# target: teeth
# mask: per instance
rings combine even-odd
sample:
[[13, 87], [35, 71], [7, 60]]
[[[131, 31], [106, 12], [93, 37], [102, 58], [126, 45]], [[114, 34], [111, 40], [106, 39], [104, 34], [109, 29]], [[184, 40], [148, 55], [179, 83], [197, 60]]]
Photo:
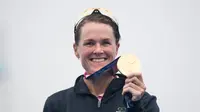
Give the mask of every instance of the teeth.
[[97, 62], [101, 62], [106, 60], [103, 58], [99, 59], [92, 59], [92, 61]]

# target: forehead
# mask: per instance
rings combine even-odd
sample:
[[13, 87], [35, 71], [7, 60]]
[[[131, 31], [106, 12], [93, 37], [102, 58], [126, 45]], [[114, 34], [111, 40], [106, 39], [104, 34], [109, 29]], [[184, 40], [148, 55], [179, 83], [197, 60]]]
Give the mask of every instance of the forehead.
[[90, 38], [98, 37], [105, 38], [109, 39], [114, 38], [113, 30], [111, 26], [106, 24], [102, 23], [88, 22], [90, 23], [86, 23], [81, 29], [81, 36], [80, 34], [81, 39], [85, 39], [83, 40]]

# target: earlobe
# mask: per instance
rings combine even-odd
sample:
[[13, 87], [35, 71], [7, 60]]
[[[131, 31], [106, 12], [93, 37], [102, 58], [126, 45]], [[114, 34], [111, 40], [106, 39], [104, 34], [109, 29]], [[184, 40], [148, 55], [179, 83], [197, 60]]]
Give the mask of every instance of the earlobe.
[[78, 53], [77, 52], [76, 57], [79, 59], [80, 58]]
[[120, 45], [120, 43], [118, 43], [117, 46], [117, 51], [119, 49]]
[[118, 50], [120, 46], [119, 42], [118, 44], [117, 42], [116, 51], [116, 56], [118, 54]]
[[74, 43], [73, 45], [75, 56], [79, 59], [80, 58], [77, 50], [77, 45]]

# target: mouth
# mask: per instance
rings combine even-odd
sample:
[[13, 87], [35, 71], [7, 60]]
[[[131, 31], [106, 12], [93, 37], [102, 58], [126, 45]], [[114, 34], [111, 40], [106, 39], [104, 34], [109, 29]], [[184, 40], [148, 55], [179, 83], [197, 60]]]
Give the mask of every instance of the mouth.
[[108, 59], [106, 58], [91, 58], [90, 61], [95, 62], [104, 62]]

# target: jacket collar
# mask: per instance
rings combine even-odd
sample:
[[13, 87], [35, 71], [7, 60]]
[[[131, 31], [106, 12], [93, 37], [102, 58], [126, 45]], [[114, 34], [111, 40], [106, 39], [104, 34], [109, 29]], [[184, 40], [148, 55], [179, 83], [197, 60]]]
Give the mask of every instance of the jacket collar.
[[86, 84], [83, 79], [84, 77], [84, 75], [81, 75], [76, 79], [74, 89], [75, 87], [75, 93], [82, 94], [90, 94], [90, 92]]
[[[109, 85], [104, 94], [105, 96], [106, 97], [111, 95], [115, 92], [121, 89], [122, 88], [123, 88], [125, 80], [125, 77], [121, 75], [117, 74], [119, 76], [118, 78], [114, 78]], [[75, 93], [80, 94], [91, 94], [91, 93], [88, 88], [86, 84], [83, 79], [84, 77], [84, 75], [81, 75], [76, 79], [74, 89], [75, 89]]]

